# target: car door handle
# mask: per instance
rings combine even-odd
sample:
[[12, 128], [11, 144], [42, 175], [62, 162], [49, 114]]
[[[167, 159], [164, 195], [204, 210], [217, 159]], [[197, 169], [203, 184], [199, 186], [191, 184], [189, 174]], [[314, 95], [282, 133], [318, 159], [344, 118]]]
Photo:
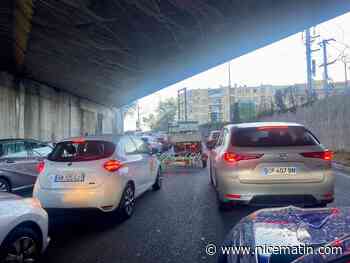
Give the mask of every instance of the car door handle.
[[15, 163], [15, 161], [11, 160], [6, 160], [6, 163]]

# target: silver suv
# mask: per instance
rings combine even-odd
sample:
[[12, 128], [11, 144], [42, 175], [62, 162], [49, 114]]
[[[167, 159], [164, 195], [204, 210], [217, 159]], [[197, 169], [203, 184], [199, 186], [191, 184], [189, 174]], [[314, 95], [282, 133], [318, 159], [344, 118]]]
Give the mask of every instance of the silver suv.
[[324, 148], [313, 134], [300, 124], [292, 123], [260, 122], [262, 123], [248, 123], [224, 126], [216, 146], [210, 150], [210, 160], [209, 175], [212, 183], [217, 191], [220, 208], [227, 208], [228, 204], [239, 203], [261, 205], [280, 205], [293, 204], [306, 206], [311, 205], [317, 205], [324, 206], [328, 203], [333, 201], [335, 179], [331, 168], [332, 152]]

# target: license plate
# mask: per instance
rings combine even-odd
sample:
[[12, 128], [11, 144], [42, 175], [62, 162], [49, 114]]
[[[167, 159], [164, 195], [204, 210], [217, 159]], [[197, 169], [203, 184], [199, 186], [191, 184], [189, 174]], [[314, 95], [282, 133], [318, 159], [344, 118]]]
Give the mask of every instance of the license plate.
[[277, 175], [295, 175], [296, 173], [296, 167], [267, 167], [263, 168], [263, 174], [264, 176]]
[[56, 182], [84, 182], [85, 178], [86, 177], [82, 174], [77, 175], [71, 174], [73, 175], [55, 175], [54, 180]]

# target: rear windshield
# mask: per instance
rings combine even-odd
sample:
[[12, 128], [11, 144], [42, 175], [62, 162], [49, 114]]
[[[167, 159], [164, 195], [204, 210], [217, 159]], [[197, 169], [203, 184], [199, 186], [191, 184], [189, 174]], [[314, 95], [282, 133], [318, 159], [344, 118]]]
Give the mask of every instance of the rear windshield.
[[270, 128], [269, 127], [249, 128], [239, 128], [233, 132], [232, 141], [232, 146], [243, 147], [273, 147], [296, 146], [307, 146], [316, 145], [320, 142], [307, 130], [303, 127], [284, 127], [278, 128], [274, 127]]
[[62, 142], [57, 144], [52, 152], [48, 157], [49, 161], [65, 162], [69, 162], [88, 161], [101, 159], [110, 157], [114, 152], [115, 148], [114, 144], [110, 142], [89, 140], [90, 141], [76, 142], [68, 141]]

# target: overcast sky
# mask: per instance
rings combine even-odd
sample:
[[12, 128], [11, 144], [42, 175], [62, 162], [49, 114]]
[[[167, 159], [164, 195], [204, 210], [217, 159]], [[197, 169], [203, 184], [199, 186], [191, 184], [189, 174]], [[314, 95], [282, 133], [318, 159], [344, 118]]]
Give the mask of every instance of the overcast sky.
[[[235, 59], [230, 62], [231, 68], [231, 77], [232, 85], [236, 83], [240, 85], [256, 86], [262, 84], [285, 84], [306, 83], [306, 64], [305, 47], [303, 39], [303, 33], [299, 33], [248, 54]], [[139, 100], [141, 112], [141, 116], [146, 116], [154, 111], [159, 101], [168, 97], [176, 96], [178, 89], [185, 87], [192, 89], [203, 88], [214, 88], [228, 84], [228, 62], [170, 86], [158, 92]], [[349, 46], [347, 53], [350, 61], [350, 13], [346, 14], [319, 25], [314, 29], [316, 34], [322, 37], [316, 40], [313, 47], [315, 49], [320, 47], [317, 44], [320, 40], [328, 38], [334, 38], [338, 41], [330, 44], [328, 49], [329, 55], [329, 61], [336, 59], [346, 46]], [[344, 64], [340, 61], [329, 67], [329, 77], [335, 81], [344, 81]], [[135, 130], [135, 116], [126, 118], [125, 125], [126, 130]], [[318, 65], [322, 64], [322, 52], [317, 52], [312, 55], [316, 60]], [[317, 68], [317, 75], [315, 79], [322, 79], [323, 71], [321, 68]]]

